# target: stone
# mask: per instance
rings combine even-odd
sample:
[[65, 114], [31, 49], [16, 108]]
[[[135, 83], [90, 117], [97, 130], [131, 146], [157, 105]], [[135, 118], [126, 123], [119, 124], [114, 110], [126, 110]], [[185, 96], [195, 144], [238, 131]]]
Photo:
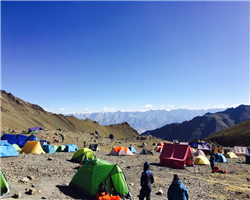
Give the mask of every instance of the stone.
[[34, 189], [29, 189], [28, 191], [28, 195], [29, 194], [33, 195], [37, 193], [38, 191]]
[[162, 189], [158, 190], [159, 191], [155, 194], [159, 195], [162, 195], [163, 193]]
[[48, 160], [53, 160], [52, 157], [49, 157]]
[[25, 177], [20, 180], [18, 181], [23, 183], [27, 183], [31, 180]]
[[21, 193], [19, 192], [16, 193], [12, 196], [15, 198], [20, 198], [21, 197]]
[[35, 179], [34, 176], [28, 176], [26, 177], [30, 180], [34, 180]]

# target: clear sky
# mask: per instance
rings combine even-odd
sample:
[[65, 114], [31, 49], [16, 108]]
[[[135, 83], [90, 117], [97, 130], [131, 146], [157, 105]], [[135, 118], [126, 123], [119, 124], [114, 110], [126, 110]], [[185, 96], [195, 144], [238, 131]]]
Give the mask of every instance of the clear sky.
[[1, 1], [1, 89], [31, 103], [37, 104], [49, 111], [56, 113], [85, 112], [101, 111], [194, 108], [231, 107], [240, 104], [249, 104], [249, 2], [170, 2], [166, 1], [150, 2], [87, 2], [83, 1], [73, 2], [5, 2]]

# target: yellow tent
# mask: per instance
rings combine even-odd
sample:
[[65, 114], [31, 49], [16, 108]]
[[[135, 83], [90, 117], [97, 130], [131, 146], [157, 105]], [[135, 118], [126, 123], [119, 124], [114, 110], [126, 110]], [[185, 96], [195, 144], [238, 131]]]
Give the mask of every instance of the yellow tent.
[[228, 158], [237, 158], [239, 157], [234, 154], [236, 153], [230, 152], [229, 152], [225, 154], [225, 157]]
[[204, 156], [198, 156], [194, 161], [195, 164], [202, 165], [206, 165], [210, 164], [209, 160]]
[[44, 154], [42, 153], [46, 154], [45, 153], [42, 148], [39, 141], [27, 141], [27, 142], [20, 152], [20, 154], [23, 153], [30, 154], [28, 153], [35, 154]]

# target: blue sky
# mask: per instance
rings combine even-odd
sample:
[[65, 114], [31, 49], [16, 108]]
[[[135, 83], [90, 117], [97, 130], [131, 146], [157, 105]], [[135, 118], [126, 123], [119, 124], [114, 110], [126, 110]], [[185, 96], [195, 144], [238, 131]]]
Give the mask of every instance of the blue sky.
[[1, 2], [1, 89], [31, 103], [37, 104], [49, 111], [57, 113], [87, 112], [100, 111], [161, 109], [230, 107], [240, 104], [249, 104], [249, 2], [150, 2], [89, 2], [80, 1], [76, 2]]

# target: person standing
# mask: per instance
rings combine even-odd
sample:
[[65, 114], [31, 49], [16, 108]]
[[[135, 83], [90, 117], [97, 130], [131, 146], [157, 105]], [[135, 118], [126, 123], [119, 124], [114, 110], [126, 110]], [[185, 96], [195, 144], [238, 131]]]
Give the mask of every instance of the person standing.
[[211, 164], [212, 174], [213, 172], [214, 165], [215, 163], [215, 157], [214, 152], [212, 152], [210, 158], [210, 166]]
[[149, 169], [150, 164], [147, 162], [145, 162], [144, 165], [144, 170], [141, 175], [141, 187], [142, 187], [140, 191], [139, 200], [143, 200], [146, 196], [146, 200], [150, 200], [151, 198], [151, 184], [155, 183], [154, 182], [154, 178], [153, 174]]
[[172, 183], [169, 188], [168, 191], [167, 196], [169, 200], [187, 200], [189, 199], [189, 195], [188, 191], [186, 187], [180, 180], [177, 174], [174, 174], [174, 177]]

